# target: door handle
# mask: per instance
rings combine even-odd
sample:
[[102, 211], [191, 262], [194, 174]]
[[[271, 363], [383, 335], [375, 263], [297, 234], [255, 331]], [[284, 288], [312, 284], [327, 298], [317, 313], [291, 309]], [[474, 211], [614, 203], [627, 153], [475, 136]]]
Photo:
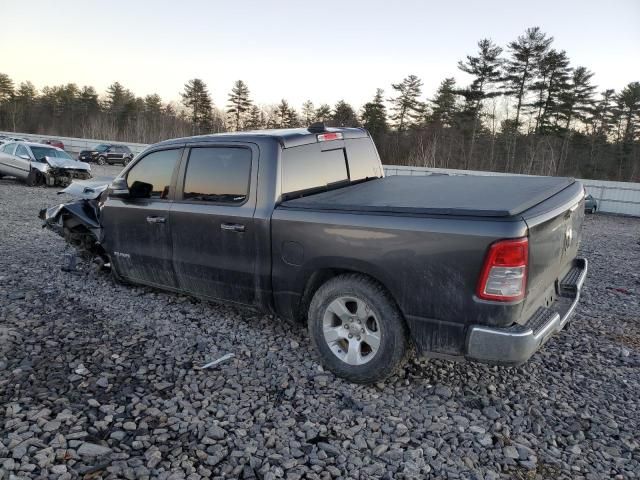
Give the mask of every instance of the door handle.
[[146, 220], [148, 223], [164, 223], [166, 222], [166, 218], [165, 217], [153, 216], [148, 216], [147, 215]]
[[240, 233], [245, 231], [245, 225], [241, 224], [223, 223], [220, 226], [222, 230], [235, 232]]

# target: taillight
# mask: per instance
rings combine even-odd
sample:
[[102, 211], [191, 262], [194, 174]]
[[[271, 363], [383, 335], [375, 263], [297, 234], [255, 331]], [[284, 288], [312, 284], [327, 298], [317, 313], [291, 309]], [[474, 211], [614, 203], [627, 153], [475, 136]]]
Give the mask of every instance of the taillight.
[[476, 295], [482, 299], [497, 301], [514, 301], [522, 299], [525, 294], [528, 260], [528, 237], [510, 240], [503, 240], [493, 243], [487, 252], [479, 280]]
[[317, 139], [319, 142], [323, 141], [327, 141], [343, 139], [343, 134], [339, 132], [329, 132], [331, 133], [326, 133], [317, 135]]

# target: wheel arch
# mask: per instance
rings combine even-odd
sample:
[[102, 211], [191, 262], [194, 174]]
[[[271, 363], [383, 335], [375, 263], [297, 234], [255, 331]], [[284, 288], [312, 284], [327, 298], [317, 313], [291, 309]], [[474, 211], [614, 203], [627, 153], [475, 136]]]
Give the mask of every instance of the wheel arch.
[[358, 274], [367, 277], [380, 285], [386, 291], [403, 318], [404, 321], [404, 314], [397, 297], [392, 288], [388, 287], [391, 285], [391, 279], [386, 275], [373, 266], [365, 262], [344, 261], [344, 259], [339, 262], [332, 262], [325, 265], [307, 269], [303, 275], [299, 279], [299, 285], [304, 285], [301, 296], [295, 307], [295, 321], [302, 323], [307, 323], [307, 314], [312, 298], [320, 287], [333, 278], [346, 274]]

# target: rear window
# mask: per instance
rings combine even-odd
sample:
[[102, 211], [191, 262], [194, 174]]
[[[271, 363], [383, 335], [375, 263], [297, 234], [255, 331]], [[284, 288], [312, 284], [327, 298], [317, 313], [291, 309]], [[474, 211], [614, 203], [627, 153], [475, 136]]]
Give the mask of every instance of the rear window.
[[251, 151], [246, 148], [220, 147], [204, 147], [200, 148], [192, 148], [190, 153], [185, 176], [183, 200], [236, 204], [244, 203], [248, 195], [251, 169]]
[[344, 148], [333, 149], [322, 151], [321, 148], [326, 146], [322, 144], [312, 144], [283, 150], [282, 159], [282, 194], [322, 187], [349, 179]]

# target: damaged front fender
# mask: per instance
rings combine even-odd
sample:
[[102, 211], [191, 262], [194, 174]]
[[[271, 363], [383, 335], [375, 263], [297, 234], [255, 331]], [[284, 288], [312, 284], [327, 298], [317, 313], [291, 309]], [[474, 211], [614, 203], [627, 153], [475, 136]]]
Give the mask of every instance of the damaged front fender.
[[69, 244], [73, 246], [84, 256], [99, 256], [106, 260], [105, 251], [101, 244], [102, 236], [102, 228], [100, 222], [101, 196], [109, 185], [90, 186], [86, 185], [73, 184], [59, 193], [71, 193], [84, 198], [40, 210], [39, 216], [43, 221], [43, 228], [48, 228], [62, 236]]

